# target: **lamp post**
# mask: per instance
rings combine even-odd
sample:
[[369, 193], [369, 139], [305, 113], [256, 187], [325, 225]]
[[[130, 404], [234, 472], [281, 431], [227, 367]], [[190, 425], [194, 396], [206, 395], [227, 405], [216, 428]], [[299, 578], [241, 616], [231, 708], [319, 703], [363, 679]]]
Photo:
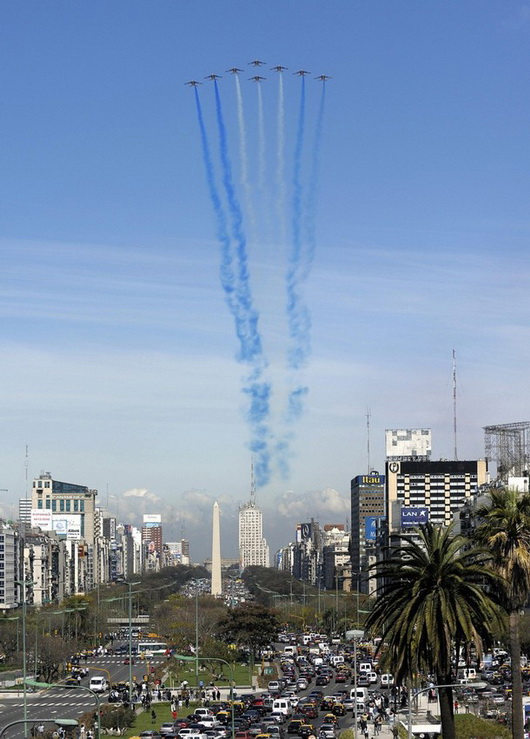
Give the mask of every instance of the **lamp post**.
[[141, 583], [141, 581], [127, 582], [128, 590], [128, 635], [129, 657], [129, 704], [132, 705], [132, 592], [133, 594], [132, 587]]
[[[62, 728], [74, 728], [78, 726], [78, 722], [76, 719], [60, 718], [55, 719], [43, 718], [30, 719], [32, 723], [53, 723]], [[27, 719], [19, 719], [6, 724], [0, 731], [0, 739], [4, 734], [6, 730], [15, 725], [24, 724], [24, 731], [26, 734], [26, 729]]]
[[92, 694], [95, 700], [96, 706], [96, 714], [97, 718], [96, 725], [96, 739], [100, 739], [101, 732], [100, 713], [100, 699], [98, 694], [93, 690], [87, 686], [79, 685], [68, 685], [60, 683], [50, 683], [37, 681], [27, 679], [26, 683], [29, 687], [38, 688], [46, 690], [54, 688], [57, 688], [69, 690], [85, 690]]
[[[13, 584], [20, 585], [22, 592], [22, 639], [23, 661], [23, 679], [24, 683], [23, 696], [23, 711], [24, 721], [27, 722], [27, 692], [25, 683], [27, 676], [27, 665], [26, 642], [26, 613], [27, 609], [26, 586], [30, 586], [34, 585], [34, 581], [25, 580], [21, 581], [15, 580]], [[27, 737], [27, 726], [25, 722], [24, 727], [24, 736]]]
[[[408, 696], [408, 706], [407, 725], [407, 729], [408, 739], [412, 739], [412, 692], [409, 687]], [[429, 691], [433, 689], [446, 688], [460, 687], [460, 684], [444, 684], [432, 685], [428, 688], [417, 690], [414, 694], [414, 699], [421, 694]], [[486, 687], [486, 683], [476, 683], [476, 686]]]
[[353, 641], [354, 645], [354, 728], [354, 739], [357, 739], [357, 722], [358, 718], [357, 703], [357, 640], [362, 639], [364, 635], [364, 631], [360, 629], [346, 631], [346, 638]]
[[188, 656], [187, 655], [173, 654], [174, 658], [187, 662], [194, 661], [198, 662], [198, 660], [205, 661], [214, 661], [223, 663], [229, 667], [231, 679], [230, 691], [231, 713], [231, 728], [232, 734], [231, 739], [234, 739], [235, 735], [234, 708], [233, 692], [234, 682], [234, 677], [233, 666], [227, 661], [221, 658], [205, 657], [201, 658]]

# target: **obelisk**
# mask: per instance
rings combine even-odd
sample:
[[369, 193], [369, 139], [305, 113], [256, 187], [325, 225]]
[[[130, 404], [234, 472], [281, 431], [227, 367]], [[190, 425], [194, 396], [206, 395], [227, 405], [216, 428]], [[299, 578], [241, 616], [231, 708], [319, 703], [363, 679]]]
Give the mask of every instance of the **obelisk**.
[[220, 596], [222, 593], [221, 566], [220, 533], [220, 513], [217, 501], [213, 504], [212, 533], [212, 555], [211, 560], [212, 564], [211, 579], [211, 594], [215, 596]]

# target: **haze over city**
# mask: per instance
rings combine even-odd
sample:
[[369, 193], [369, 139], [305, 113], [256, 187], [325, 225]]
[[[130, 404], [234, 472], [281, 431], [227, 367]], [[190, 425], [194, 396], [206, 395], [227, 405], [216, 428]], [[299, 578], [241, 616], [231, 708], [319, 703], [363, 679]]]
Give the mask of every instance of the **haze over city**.
[[[3, 96], [0, 230], [2, 339], [1, 386], [3, 390], [0, 513], [8, 516], [25, 492], [26, 460], [29, 480], [45, 469], [57, 478], [99, 489], [100, 502], [122, 518], [162, 511], [165, 531], [190, 538], [193, 559], [207, 556], [212, 502], [220, 500], [224, 557], [236, 553], [237, 505], [249, 497], [252, 442], [269, 440], [270, 467], [256, 493], [271, 551], [293, 536], [295, 523], [313, 516], [323, 522], [347, 522], [351, 477], [384, 466], [384, 428], [432, 427], [433, 458], [453, 456], [452, 350], [457, 352], [458, 458], [484, 457], [483, 425], [529, 419], [528, 370], [528, 208], [529, 174], [527, 73], [530, 51], [530, 4], [521, 2], [405, 3], [310, 2], [249, 4], [241, 2], [193, 3], [96, 0], [88, 4], [24, 2], [3, 6], [0, 53]], [[218, 85], [237, 195], [243, 203], [236, 89], [229, 67], [244, 69], [240, 76], [256, 221], [243, 207], [250, 285], [267, 366], [261, 375], [271, 386], [270, 412], [263, 435], [249, 419], [249, 375], [258, 365], [246, 364], [220, 277], [219, 230], [206, 177], [192, 80], [196, 79], [218, 187], [223, 191], [214, 94]], [[287, 65], [284, 73], [286, 208], [294, 207], [301, 84], [305, 93], [305, 133], [300, 186], [309, 199], [315, 250], [299, 292], [310, 315], [307, 350], [299, 366], [289, 365], [290, 328], [285, 285], [294, 245], [279, 238], [276, 204], [278, 75], [271, 66]], [[328, 74], [316, 180], [310, 179], [322, 84], [319, 74]], [[303, 388], [303, 407], [288, 421], [283, 409], [293, 388]], [[254, 85], [252, 59], [267, 60], [256, 72], [266, 78]], [[366, 415], [370, 411], [370, 457], [368, 461]], [[298, 69], [312, 70], [305, 79], [292, 74]], [[215, 82], [203, 78], [213, 72], [224, 76]]]

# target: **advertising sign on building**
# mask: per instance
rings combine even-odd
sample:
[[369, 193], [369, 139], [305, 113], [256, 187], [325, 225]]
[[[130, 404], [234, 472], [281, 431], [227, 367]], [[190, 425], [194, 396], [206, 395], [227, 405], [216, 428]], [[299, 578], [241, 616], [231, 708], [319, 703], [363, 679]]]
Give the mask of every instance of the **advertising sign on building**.
[[161, 527], [161, 514], [143, 514], [143, 526], [147, 528], [157, 527]]
[[43, 531], [52, 531], [52, 514], [51, 510], [31, 509], [31, 527], [39, 527]]
[[78, 515], [70, 515], [61, 513], [53, 515], [53, 522], [52, 526], [54, 531], [59, 535], [65, 536], [69, 540], [73, 540], [73, 541], [81, 539], [81, 517]]
[[401, 527], [409, 527], [416, 526], [427, 523], [429, 519], [429, 510], [425, 507], [401, 507]]
[[377, 525], [377, 521], [383, 520], [386, 518], [383, 516], [368, 516], [365, 520], [365, 541], [372, 542], [376, 540]]
[[312, 524], [310, 523], [302, 523], [301, 526], [301, 538], [302, 540], [306, 540], [311, 538], [312, 530]]

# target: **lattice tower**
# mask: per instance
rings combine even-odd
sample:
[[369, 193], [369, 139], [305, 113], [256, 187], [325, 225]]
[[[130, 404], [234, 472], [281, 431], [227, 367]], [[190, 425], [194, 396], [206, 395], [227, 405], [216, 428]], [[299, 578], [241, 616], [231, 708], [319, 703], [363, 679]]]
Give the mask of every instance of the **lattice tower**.
[[505, 481], [510, 476], [520, 477], [529, 470], [530, 450], [530, 422], [517, 422], [513, 423], [493, 425], [484, 427], [485, 439], [485, 453], [488, 460], [496, 463], [498, 477]]

